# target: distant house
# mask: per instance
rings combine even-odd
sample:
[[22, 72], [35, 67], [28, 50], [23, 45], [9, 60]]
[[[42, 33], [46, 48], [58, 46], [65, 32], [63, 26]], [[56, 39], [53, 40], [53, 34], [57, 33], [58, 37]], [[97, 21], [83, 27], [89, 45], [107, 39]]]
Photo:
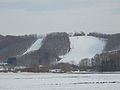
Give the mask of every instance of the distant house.
[[48, 71], [54, 73], [59, 73], [64, 72], [60, 69], [52, 69]]

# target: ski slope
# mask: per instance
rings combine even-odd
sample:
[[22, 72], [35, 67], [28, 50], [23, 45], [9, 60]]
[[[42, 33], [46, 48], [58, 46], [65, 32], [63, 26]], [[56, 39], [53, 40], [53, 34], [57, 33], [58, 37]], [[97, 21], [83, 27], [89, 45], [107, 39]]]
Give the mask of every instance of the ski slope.
[[[106, 43], [105, 42], [104, 40], [96, 38], [97, 37], [87, 36], [77, 36], [75, 37], [70, 37], [71, 48], [70, 52], [63, 56], [59, 56], [63, 59], [59, 62], [70, 62], [68, 63], [75, 62], [73, 63], [77, 64], [79, 63], [81, 59], [85, 58], [89, 58], [94, 57], [95, 54], [98, 54], [102, 52]], [[40, 49], [42, 40], [44, 39], [42, 38], [41, 38], [37, 40], [36, 41], [24, 54], [28, 53], [32, 51]]]
[[36, 41], [24, 54], [29, 53], [29, 52], [34, 51], [40, 49], [42, 40], [44, 39], [42, 38], [41, 38], [37, 40]]
[[59, 62], [67, 62], [71, 63], [75, 62], [73, 63], [78, 64], [79, 63], [81, 59], [86, 58], [90, 58], [94, 57], [95, 54], [98, 54], [102, 52], [104, 48], [105, 44], [105, 41], [101, 39], [96, 38], [91, 36], [80, 36], [76, 37], [70, 37], [71, 47], [71, 51], [64, 56], [61, 56], [62, 58], [63, 59]]

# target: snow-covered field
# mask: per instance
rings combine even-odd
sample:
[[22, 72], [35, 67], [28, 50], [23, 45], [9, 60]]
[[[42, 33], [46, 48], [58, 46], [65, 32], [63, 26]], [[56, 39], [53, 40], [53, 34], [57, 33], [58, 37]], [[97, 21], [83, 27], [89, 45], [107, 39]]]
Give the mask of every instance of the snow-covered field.
[[13, 73], [0, 73], [0, 90], [120, 90], [120, 74], [63, 74], [45, 73]]

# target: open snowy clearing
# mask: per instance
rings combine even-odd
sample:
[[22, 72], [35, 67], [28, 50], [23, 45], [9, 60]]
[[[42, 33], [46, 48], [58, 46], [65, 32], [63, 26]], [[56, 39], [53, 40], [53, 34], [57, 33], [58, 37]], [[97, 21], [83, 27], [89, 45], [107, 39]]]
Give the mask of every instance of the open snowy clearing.
[[0, 73], [0, 90], [119, 90], [120, 88], [120, 74], [63, 74], [45, 73]]

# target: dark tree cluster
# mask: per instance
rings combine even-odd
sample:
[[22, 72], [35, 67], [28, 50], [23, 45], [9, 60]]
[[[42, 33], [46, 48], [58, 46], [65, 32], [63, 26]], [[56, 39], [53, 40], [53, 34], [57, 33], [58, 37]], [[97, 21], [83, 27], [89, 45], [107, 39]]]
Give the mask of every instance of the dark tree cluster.
[[14, 36], [9, 35], [2, 37], [0, 40], [0, 62], [5, 61], [9, 58], [12, 57], [17, 57], [15, 56], [20, 55], [24, 53], [37, 39], [34, 35], [30, 35], [20, 36]]
[[72, 35], [75, 36], [85, 36], [85, 33], [83, 32], [76, 32]]
[[120, 51], [114, 51], [112, 52], [108, 52], [100, 54], [95, 55], [94, 59], [93, 63], [94, 61], [93, 65], [94, 65], [96, 70], [99, 71], [120, 71]]

